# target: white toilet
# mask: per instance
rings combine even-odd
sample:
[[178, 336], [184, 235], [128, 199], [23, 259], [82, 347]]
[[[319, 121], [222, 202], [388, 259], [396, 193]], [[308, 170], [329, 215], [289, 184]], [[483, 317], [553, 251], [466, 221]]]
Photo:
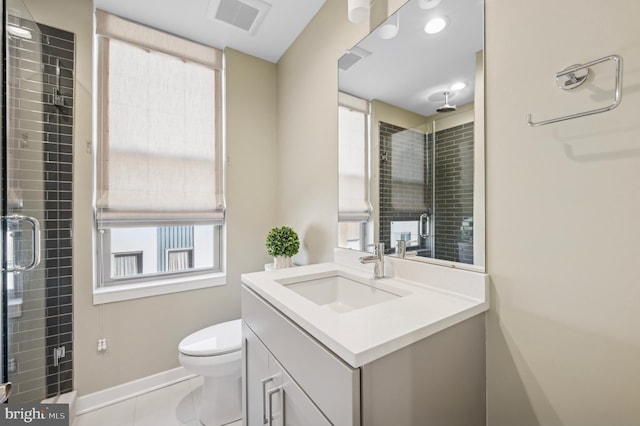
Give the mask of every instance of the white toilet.
[[241, 353], [242, 329], [241, 320], [239, 319], [213, 325], [193, 333], [182, 340], [179, 345], [179, 361], [187, 371], [203, 376], [204, 380], [202, 395], [202, 401], [199, 421], [206, 426], [218, 426], [233, 422], [241, 419]]

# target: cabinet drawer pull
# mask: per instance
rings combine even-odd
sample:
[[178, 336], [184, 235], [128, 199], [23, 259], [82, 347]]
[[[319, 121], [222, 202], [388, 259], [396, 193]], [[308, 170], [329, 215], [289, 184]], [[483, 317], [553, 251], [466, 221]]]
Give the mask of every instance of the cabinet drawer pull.
[[262, 388], [262, 412], [263, 424], [267, 424], [268, 421], [266, 413], [266, 405], [265, 403], [267, 394], [266, 392], [266, 388], [267, 384], [273, 381], [276, 376], [270, 376], [272, 377], [265, 378], [261, 380]]
[[[268, 398], [268, 426], [272, 426], [273, 424], [273, 403], [272, 396], [275, 394], [280, 394], [283, 390], [282, 386], [278, 386], [274, 388], [269, 390], [267, 394]], [[283, 399], [281, 396], [280, 401], [281, 399], [281, 405], [283, 405]], [[283, 416], [283, 420], [282, 424], [284, 425], [284, 414]], [[280, 411], [283, 412], [283, 410]]]

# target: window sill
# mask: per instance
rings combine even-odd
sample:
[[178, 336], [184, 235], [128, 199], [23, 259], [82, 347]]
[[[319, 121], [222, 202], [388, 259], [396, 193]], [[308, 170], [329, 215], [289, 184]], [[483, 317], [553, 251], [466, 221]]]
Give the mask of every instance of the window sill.
[[226, 284], [226, 273], [212, 273], [195, 277], [188, 277], [158, 280], [150, 282], [134, 284], [128, 284], [98, 288], [94, 288], [93, 297], [93, 304], [96, 305], [161, 295], [206, 288], [220, 286]]

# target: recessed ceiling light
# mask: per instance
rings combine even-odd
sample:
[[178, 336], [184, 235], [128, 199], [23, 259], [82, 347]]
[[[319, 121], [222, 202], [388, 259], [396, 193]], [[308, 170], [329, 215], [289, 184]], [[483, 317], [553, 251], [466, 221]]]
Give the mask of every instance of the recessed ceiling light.
[[448, 23], [448, 18], [443, 16], [435, 17], [428, 21], [424, 29], [427, 34], [435, 34], [440, 32], [444, 30]]
[[378, 37], [384, 40], [392, 39], [398, 34], [399, 30], [399, 13], [396, 14], [388, 18], [386, 22], [377, 30]]
[[452, 84], [450, 88], [451, 91], [456, 91], [464, 89], [467, 86], [466, 83], [462, 82], [455, 82], [457, 83]]

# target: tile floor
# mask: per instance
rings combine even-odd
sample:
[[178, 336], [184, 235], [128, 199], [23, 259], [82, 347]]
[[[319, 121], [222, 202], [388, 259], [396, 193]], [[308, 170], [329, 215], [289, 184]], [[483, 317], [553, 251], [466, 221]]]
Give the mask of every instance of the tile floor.
[[[202, 377], [196, 377], [133, 398], [107, 407], [77, 416], [73, 426], [201, 426], [197, 414], [200, 408], [202, 381]], [[241, 426], [241, 420], [227, 426]]]

